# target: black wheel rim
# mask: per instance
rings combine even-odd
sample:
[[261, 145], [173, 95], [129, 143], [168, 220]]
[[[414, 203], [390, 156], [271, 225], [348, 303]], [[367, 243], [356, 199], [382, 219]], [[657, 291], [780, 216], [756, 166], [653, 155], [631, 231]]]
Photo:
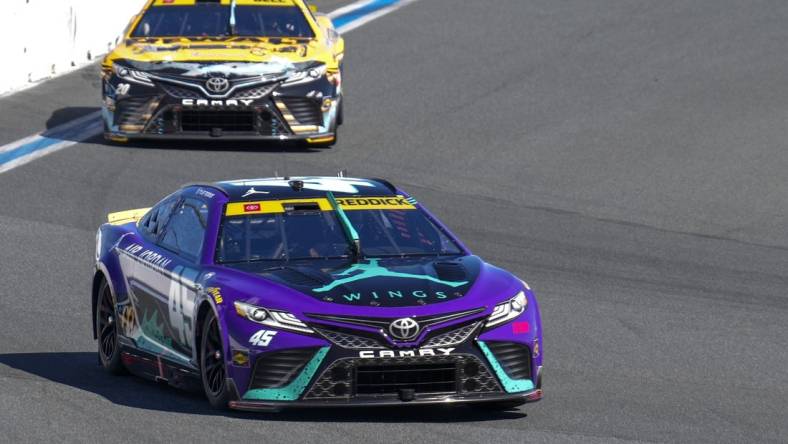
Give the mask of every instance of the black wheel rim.
[[114, 313], [111, 293], [106, 289], [102, 295], [101, 303], [99, 305], [99, 323], [98, 327], [99, 350], [102, 358], [105, 362], [111, 360], [115, 352], [117, 336], [116, 331], [116, 321]]
[[216, 395], [222, 391], [225, 381], [225, 373], [221, 343], [217, 323], [214, 317], [210, 323], [208, 328], [205, 333], [207, 336], [204, 342], [203, 359], [203, 364], [205, 383], [211, 394]]

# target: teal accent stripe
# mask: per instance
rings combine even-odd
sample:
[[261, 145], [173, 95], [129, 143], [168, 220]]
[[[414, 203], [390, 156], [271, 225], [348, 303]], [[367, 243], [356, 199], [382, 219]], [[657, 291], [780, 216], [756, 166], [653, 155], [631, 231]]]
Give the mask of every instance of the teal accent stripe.
[[327, 195], [328, 198], [335, 211], [338, 215], [349, 237], [354, 241], [358, 241], [360, 239], [357, 232], [347, 217], [344, 211], [338, 203], [335, 198], [332, 192], [328, 192]]
[[291, 401], [297, 400], [309, 383], [325, 357], [329, 350], [329, 347], [322, 347], [307, 364], [299, 376], [286, 386], [279, 388], [258, 389], [248, 390], [242, 398], [248, 400]]
[[485, 356], [492, 366], [494, 371], [508, 393], [512, 393], [528, 391], [534, 389], [534, 385], [531, 379], [513, 379], [509, 377], [488, 347], [483, 341], [477, 341], [477, 342]]

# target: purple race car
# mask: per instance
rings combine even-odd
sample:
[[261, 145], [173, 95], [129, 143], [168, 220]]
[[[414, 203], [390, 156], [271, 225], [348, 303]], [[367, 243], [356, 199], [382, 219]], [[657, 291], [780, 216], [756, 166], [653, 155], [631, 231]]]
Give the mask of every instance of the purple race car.
[[113, 213], [97, 232], [96, 267], [92, 288], [93, 323], [101, 365], [112, 373], [129, 372], [179, 387], [202, 389], [214, 407], [268, 411], [291, 407], [471, 403], [507, 409], [542, 397], [541, 323], [536, 298], [525, 282], [471, 254], [441, 223], [412, 197], [384, 180], [335, 177], [293, 177], [187, 185], [151, 208]]

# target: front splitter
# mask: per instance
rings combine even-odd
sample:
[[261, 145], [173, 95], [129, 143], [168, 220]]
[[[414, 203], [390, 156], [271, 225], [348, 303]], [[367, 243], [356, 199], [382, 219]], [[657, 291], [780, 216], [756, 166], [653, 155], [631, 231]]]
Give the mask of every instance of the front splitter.
[[357, 397], [340, 400], [307, 400], [287, 402], [259, 401], [250, 401], [242, 400], [229, 402], [229, 407], [236, 410], [266, 412], [275, 412], [287, 409], [312, 408], [363, 407], [388, 407], [422, 405], [456, 405], [513, 402], [520, 402], [527, 403], [539, 401], [543, 396], [543, 390], [538, 388], [527, 392], [514, 394], [476, 395], [469, 396], [455, 395], [449, 395], [430, 397], [421, 397], [408, 401], [403, 401], [396, 398]]

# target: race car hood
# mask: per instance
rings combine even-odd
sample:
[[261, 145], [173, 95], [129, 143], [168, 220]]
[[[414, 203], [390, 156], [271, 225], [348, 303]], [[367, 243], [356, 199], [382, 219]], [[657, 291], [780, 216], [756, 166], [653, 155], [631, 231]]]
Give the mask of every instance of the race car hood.
[[182, 62], [204, 63], [221, 62], [243, 62], [247, 64], [284, 63], [298, 63], [312, 61], [326, 63], [331, 68], [336, 62], [330, 50], [315, 39], [253, 38], [235, 38], [192, 39], [184, 38], [160, 39], [128, 39], [120, 45], [106, 58], [105, 65], [120, 60], [163, 65]]
[[365, 259], [356, 264], [346, 261], [329, 266], [304, 264], [265, 269], [253, 264], [233, 266], [243, 271], [251, 272], [321, 301], [336, 304], [372, 307], [395, 307], [422, 306], [461, 299], [467, 294], [477, 279], [484, 264], [477, 256], [466, 256], [458, 258], [386, 259]]

